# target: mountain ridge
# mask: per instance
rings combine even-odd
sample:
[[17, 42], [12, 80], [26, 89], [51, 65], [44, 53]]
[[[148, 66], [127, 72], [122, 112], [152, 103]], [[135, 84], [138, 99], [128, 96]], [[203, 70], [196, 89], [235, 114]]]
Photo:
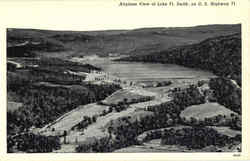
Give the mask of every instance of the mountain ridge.
[[[144, 28], [129, 30], [115, 30], [93, 31], [55, 31], [51, 30], [29, 29], [7, 29], [7, 40], [8, 44], [12, 44], [17, 42], [32, 41], [39, 42], [42, 44], [48, 44], [51, 46], [60, 46], [60, 52], [64, 51], [68, 52], [68, 56], [78, 56], [91, 55], [95, 54], [101, 56], [107, 56], [111, 53], [118, 53], [122, 55], [143, 55], [154, 52], [159, 51], [165, 50], [171, 47], [191, 44], [198, 43], [208, 38], [214, 37], [216, 36], [227, 35], [236, 33], [241, 32], [241, 24], [235, 24], [233, 25], [207, 25], [191, 27], [173, 27], [163, 28], [165, 27], [157, 28]], [[44, 54], [44, 56], [54, 56], [50, 51], [45, 51], [51, 53]], [[52, 47], [51, 51], [54, 51]]]

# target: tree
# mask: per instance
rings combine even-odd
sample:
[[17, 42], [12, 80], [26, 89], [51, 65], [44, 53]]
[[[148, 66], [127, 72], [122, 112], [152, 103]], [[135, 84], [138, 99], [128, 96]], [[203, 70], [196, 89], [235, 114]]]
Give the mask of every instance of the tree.
[[124, 104], [127, 104], [128, 103], [128, 99], [126, 98], [123, 99]]
[[191, 117], [190, 120], [190, 124], [195, 125], [197, 125], [197, 119], [193, 117]]
[[94, 116], [92, 118], [92, 122], [96, 122], [97, 118], [98, 117]]

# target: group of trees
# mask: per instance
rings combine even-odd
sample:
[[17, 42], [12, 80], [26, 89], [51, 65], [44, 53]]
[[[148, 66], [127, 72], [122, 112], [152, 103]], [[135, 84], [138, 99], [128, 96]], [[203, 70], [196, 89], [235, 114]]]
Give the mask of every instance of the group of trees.
[[163, 81], [161, 82], [157, 82], [156, 87], [168, 86], [172, 84], [172, 82], [170, 81]]
[[[132, 104], [136, 103], [149, 101], [153, 99], [155, 97], [150, 96], [146, 96], [144, 97], [145, 96], [138, 98], [134, 98], [130, 99], [124, 98], [121, 102], [120, 100], [117, 104], [111, 103], [113, 104], [108, 104], [109, 106], [108, 110], [103, 110], [102, 114], [101, 115], [101, 116], [105, 116], [107, 114], [112, 112], [113, 111], [120, 112], [127, 109], [128, 107], [129, 109], [129, 105]], [[103, 103], [103, 101], [99, 101], [98, 104], [103, 105], [108, 105], [105, 103]]]
[[182, 89], [178, 91], [174, 92], [173, 93], [173, 101], [176, 105], [180, 106], [181, 111], [182, 110], [189, 106], [199, 104], [205, 103], [205, 96], [201, 93], [196, 85], [190, 85], [188, 88]]
[[120, 112], [127, 109], [128, 107], [129, 109], [129, 105], [127, 104], [119, 104], [117, 105], [111, 106], [109, 109], [109, 111], [113, 111], [113, 110], [117, 112]]
[[231, 128], [237, 130], [241, 130], [242, 128], [242, 119], [240, 115], [236, 115], [238, 116], [234, 115], [232, 118], [230, 126]]
[[30, 71], [30, 75], [29, 77], [31, 82], [49, 82], [59, 84], [80, 84], [83, 82], [81, 81], [85, 79], [85, 76], [79, 76], [71, 74], [66, 74], [61, 71], [62, 72], [54, 71], [56, 70], [51, 70], [51, 68], [39, 68], [37, 69], [35, 68]]
[[133, 104], [142, 102], [146, 102], [151, 100], [154, 99], [154, 96], [142, 96], [144, 97], [134, 98], [130, 99], [125, 102], [128, 104]]
[[[8, 43], [13, 44], [11, 43], [16, 44], [16, 41], [19, 41], [20, 44], [23, 43], [23, 45], [11, 45], [7, 47], [7, 56], [10, 57], [34, 57], [36, 56], [35, 52], [38, 51], [45, 51], [50, 52], [61, 51], [65, 50], [64, 46], [60, 43], [53, 41], [49, 40], [49, 39], [40, 41], [39, 39], [39, 43], [37, 44], [32, 43], [32, 41], [38, 41], [36, 40], [32, 40], [32, 38], [16, 38], [14, 35], [13, 37], [8, 35], [7, 38]], [[25, 40], [28, 43], [24, 44]]]
[[117, 100], [113, 101], [115, 100], [104, 102], [102, 101], [98, 102], [98, 104], [111, 106], [113, 107], [117, 105], [119, 105], [128, 104], [126, 105], [133, 104], [142, 102], [146, 102], [154, 99], [156, 97], [154, 96], [143, 96], [139, 95], [141, 96], [135, 96], [133, 99], [130, 95], [128, 98], [123, 98], [123, 100], [121, 100], [118, 98], [120, 100]]
[[64, 60], [57, 58], [48, 58], [44, 57], [46, 58], [42, 58], [38, 60], [37, 59], [35, 63], [39, 65], [40, 68], [48, 68], [52, 70], [53, 71], [65, 71], [69, 70], [77, 72], [88, 72], [88, 74], [91, 70], [95, 70], [99, 71], [102, 69], [97, 67], [96, 67], [89, 64], [82, 64], [77, 62], [67, 61], [69, 60]]
[[192, 85], [187, 88], [183, 89], [177, 89], [172, 91], [172, 94], [173, 100], [168, 102], [157, 105], [152, 106], [148, 106], [146, 109], [147, 111], [151, 111], [155, 113], [155, 115], [160, 116], [167, 119], [171, 117], [172, 121], [170, 119], [169, 122], [177, 122], [180, 120], [179, 116], [180, 112], [190, 105], [201, 104], [205, 102], [205, 98], [203, 94], [199, 92], [198, 88], [196, 86]]
[[117, 112], [120, 112], [127, 109], [128, 107], [129, 109], [129, 103], [127, 98], [124, 98], [123, 101], [118, 102], [118, 104], [112, 104], [109, 108], [108, 112], [112, 112], [113, 110]]
[[158, 139], [162, 137], [163, 133], [163, 130], [161, 129], [157, 129], [155, 130], [154, 130], [147, 132], [145, 137], [140, 141], [142, 142], [146, 142], [154, 139]]
[[112, 147], [112, 142], [110, 136], [106, 136], [104, 137], [103, 137], [99, 139], [97, 139], [93, 137], [87, 139], [87, 141], [86, 141], [80, 145], [76, 147], [75, 151], [79, 153], [86, 152], [84, 153], [93, 152], [112, 152], [114, 149], [113, 145]]
[[230, 137], [219, 133], [215, 130], [211, 128], [205, 127], [193, 127], [191, 128], [187, 128], [177, 129], [177, 130], [173, 128], [167, 129], [165, 129], [162, 138], [161, 142], [162, 144], [173, 145], [177, 145], [186, 146], [189, 148], [193, 149], [197, 149], [204, 148], [204, 147], [212, 145], [222, 147], [226, 145], [227, 144], [231, 144], [235, 141], [239, 141], [240, 136]]
[[18, 102], [23, 102], [24, 106], [13, 112], [8, 112], [7, 118], [8, 120], [8, 128], [9, 132], [13, 131], [16, 127], [20, 127], [20, 130], [28, 129], [30, 127], [34, 125], [36, 127], [41, 127], [46, 124], [54, 120], [63, 114], [75, 108], [79, 105], [82, 105], [97, 101], [114, 92], [118, 87], [110, 85], [102, 86], [94, 85], [90, 85], [86, 86], [88, 88], [81, 88], [76, 89], [70, 88], [57, 87], [37, 86], [28, 85], [16, 88], [11, 88], [8, 90], [17, 94], [18, 98]]
[[59, 137], [53, 136], [46, 136], [38, 135], [31, 133], [26, 133], [16, 136], [9, 136], [7, 140], [7, 145], [8, 143], [7, 149], [8, 153], [14, 152], [17, 151], [21, 151], [31, 153], [43, 153], [52, 152], [52, 150], [55, 150], [60, 149], [60, 141]]
[[241, 104], [242, 106], [241, 97], [241, 88], [239, 87], [238, 86], [236, 82], [227, 78], [221, 77], [217, 77], [219, 78], [214, 78], [210, 80], [209, 85], [212, 90], [214, 90], [214, 94], [218, 102], [219, 103], [232, 110], [233, 111], [239, 113], [237, 114], [241, 114]]
[[[28, 59], [22, 59], [21, 58], [22, 62], [23, 69], [21, 69], [15, 70], [15, 66], [13, 66], [13, 64], [8, 63], [8, 86], [12, 85], [13, 84], [22, 84], [20, 83], [27, 84], [41, 82], [52, 82], [58, 84], [81, 84], [85, 77], [82, 73], [81, 77], [80, 75], [73, 74], [71, 73], [67, 73], [67, 71], [80, 72], [90, 72], [90, 70], [101, 70], [101, 69], [88, 64], [81, 64], [64, 60], [57, 58], [45, 58], [35, 59], [37, 58], [31, 59], [32, 58]], [[32, 65], [37, 65], [37, 67], [32, 67]]]
[[[54, 120], [63, 114], [75, 108], [79, 105], [83, 105], [89, 103], [101, 100], [105, 98], [120, 88], [120, 86], [115, 84], [99, 85], [87, 84], [80, 81], [85, 78], [70, 74], [65, 74], [64, 71], [72, 68], [78, 71], [88, 71], [91, 69], [101, 70], [90, 65], [84, 65], [56, 58], [45, 58], [37, 59], [33, 59], [25, 59], [24, 64], [38, 64], [39, 66], [35, 68], [29, 68], [8, 72], [7, 78], [8, 82], [7, 83], [8, 99], [11, 98], [11, 101], [19, 102], [23, 103], [23, 107], [13, 112], [8, 112], [8, 131], [11, 133], [21, 130], [22, 131], [34, 125], [36, 127], [40, 127]], [[47, 83], [41, 85], [40, 82], [52, 82], [56, 84]], [[70, 86], [63, 86], [68, 85]]]
[[76, 129], [75, 128], [79, 130], [83, 130], [84, 129], [91, 124], [96, 122], [97, 118], [97, 116], [93, 116], [91, 117], [87, 116], [83, 116], [83, 120], [79, 123], [73, 127], [72, 128], [72, 129]]
[[192, 117], [189, 119], [185, 119], [185, 117], [181, 118], [182, 124], [185, 124], [195, 126], [202, 126], [200, 127], [207, 126], [228, 126], [232, 128], [233, 129], [240, 130], [241, 128], [241, 117], [240, 115], [236, 115], [232, 113], [231, 116], [222, 115], [220, 114], [216, 116], [203, 119], [203, 120]]
[[[7, 112], [7, 132], [8, 136], [27, 131], [32, 127], [41, 127], [55, 120], [62, 115], [67, 112], [81, 105], [87, 104], [93, 102], [103, 99], [114, 92], [121, 88], [117, 85], [112, 84], [104, 85], [96, 85], [88, 84], [76, 85], [72, 85], [72, 87], [64, 87], [64, 85], [58, 85], [54, 86], [46, 85], [41, 85], [24, 82], [23, 83], [12, 81], [12, 83], [8, 84], [8, 93], [14, 101], [23, 103], [23, 106], [16, 110]], [[22, 140], [26, 142], [28, 140]]]

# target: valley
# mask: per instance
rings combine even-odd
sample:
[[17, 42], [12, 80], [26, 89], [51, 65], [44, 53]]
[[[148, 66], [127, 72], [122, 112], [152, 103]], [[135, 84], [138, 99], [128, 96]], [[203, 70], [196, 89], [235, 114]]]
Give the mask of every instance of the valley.
[[[20, 29], [13, 29], [8, 31], [7, 72], [7, 89], [8, 101], [7, 114], [8, 152], [24, 152], [33, 153], [40, 152], [69, 153], [76, 152], [80, 153], [99, 152], [224, 152], [241, 151], [241, 68], [241, 46], [240, 25], [210, 25], [185, 28], [150, 28], [130, 30], [96, 31], [89, 32], [73, 31], [55, 31]], [[36, 141], [32, 138], [42, 138]]]

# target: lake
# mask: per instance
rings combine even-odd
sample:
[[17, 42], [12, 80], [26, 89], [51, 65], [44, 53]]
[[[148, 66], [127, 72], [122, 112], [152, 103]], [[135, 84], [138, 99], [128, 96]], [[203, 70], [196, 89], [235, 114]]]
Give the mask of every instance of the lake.
[[119, 77], [126, 80], [137, 81], [135, 82], [142, 81], [152, 81], [156, 80], [158, 81], [170, 79], [196, 79], [196, 78], [200, 79], [212, 77], [215, 75], [210, 72], [197, 69], [184, 67], [179, 65], [169, 64], [152, 63], [136, 62], [124, 62], [112, 61], [111, 59], [107, 58], [93, 57], [95, 58], [87, 59], [78, 59], [78, 62], [87, 63], [88, 63], [101, 68], [106, 72], [112, 75]]

